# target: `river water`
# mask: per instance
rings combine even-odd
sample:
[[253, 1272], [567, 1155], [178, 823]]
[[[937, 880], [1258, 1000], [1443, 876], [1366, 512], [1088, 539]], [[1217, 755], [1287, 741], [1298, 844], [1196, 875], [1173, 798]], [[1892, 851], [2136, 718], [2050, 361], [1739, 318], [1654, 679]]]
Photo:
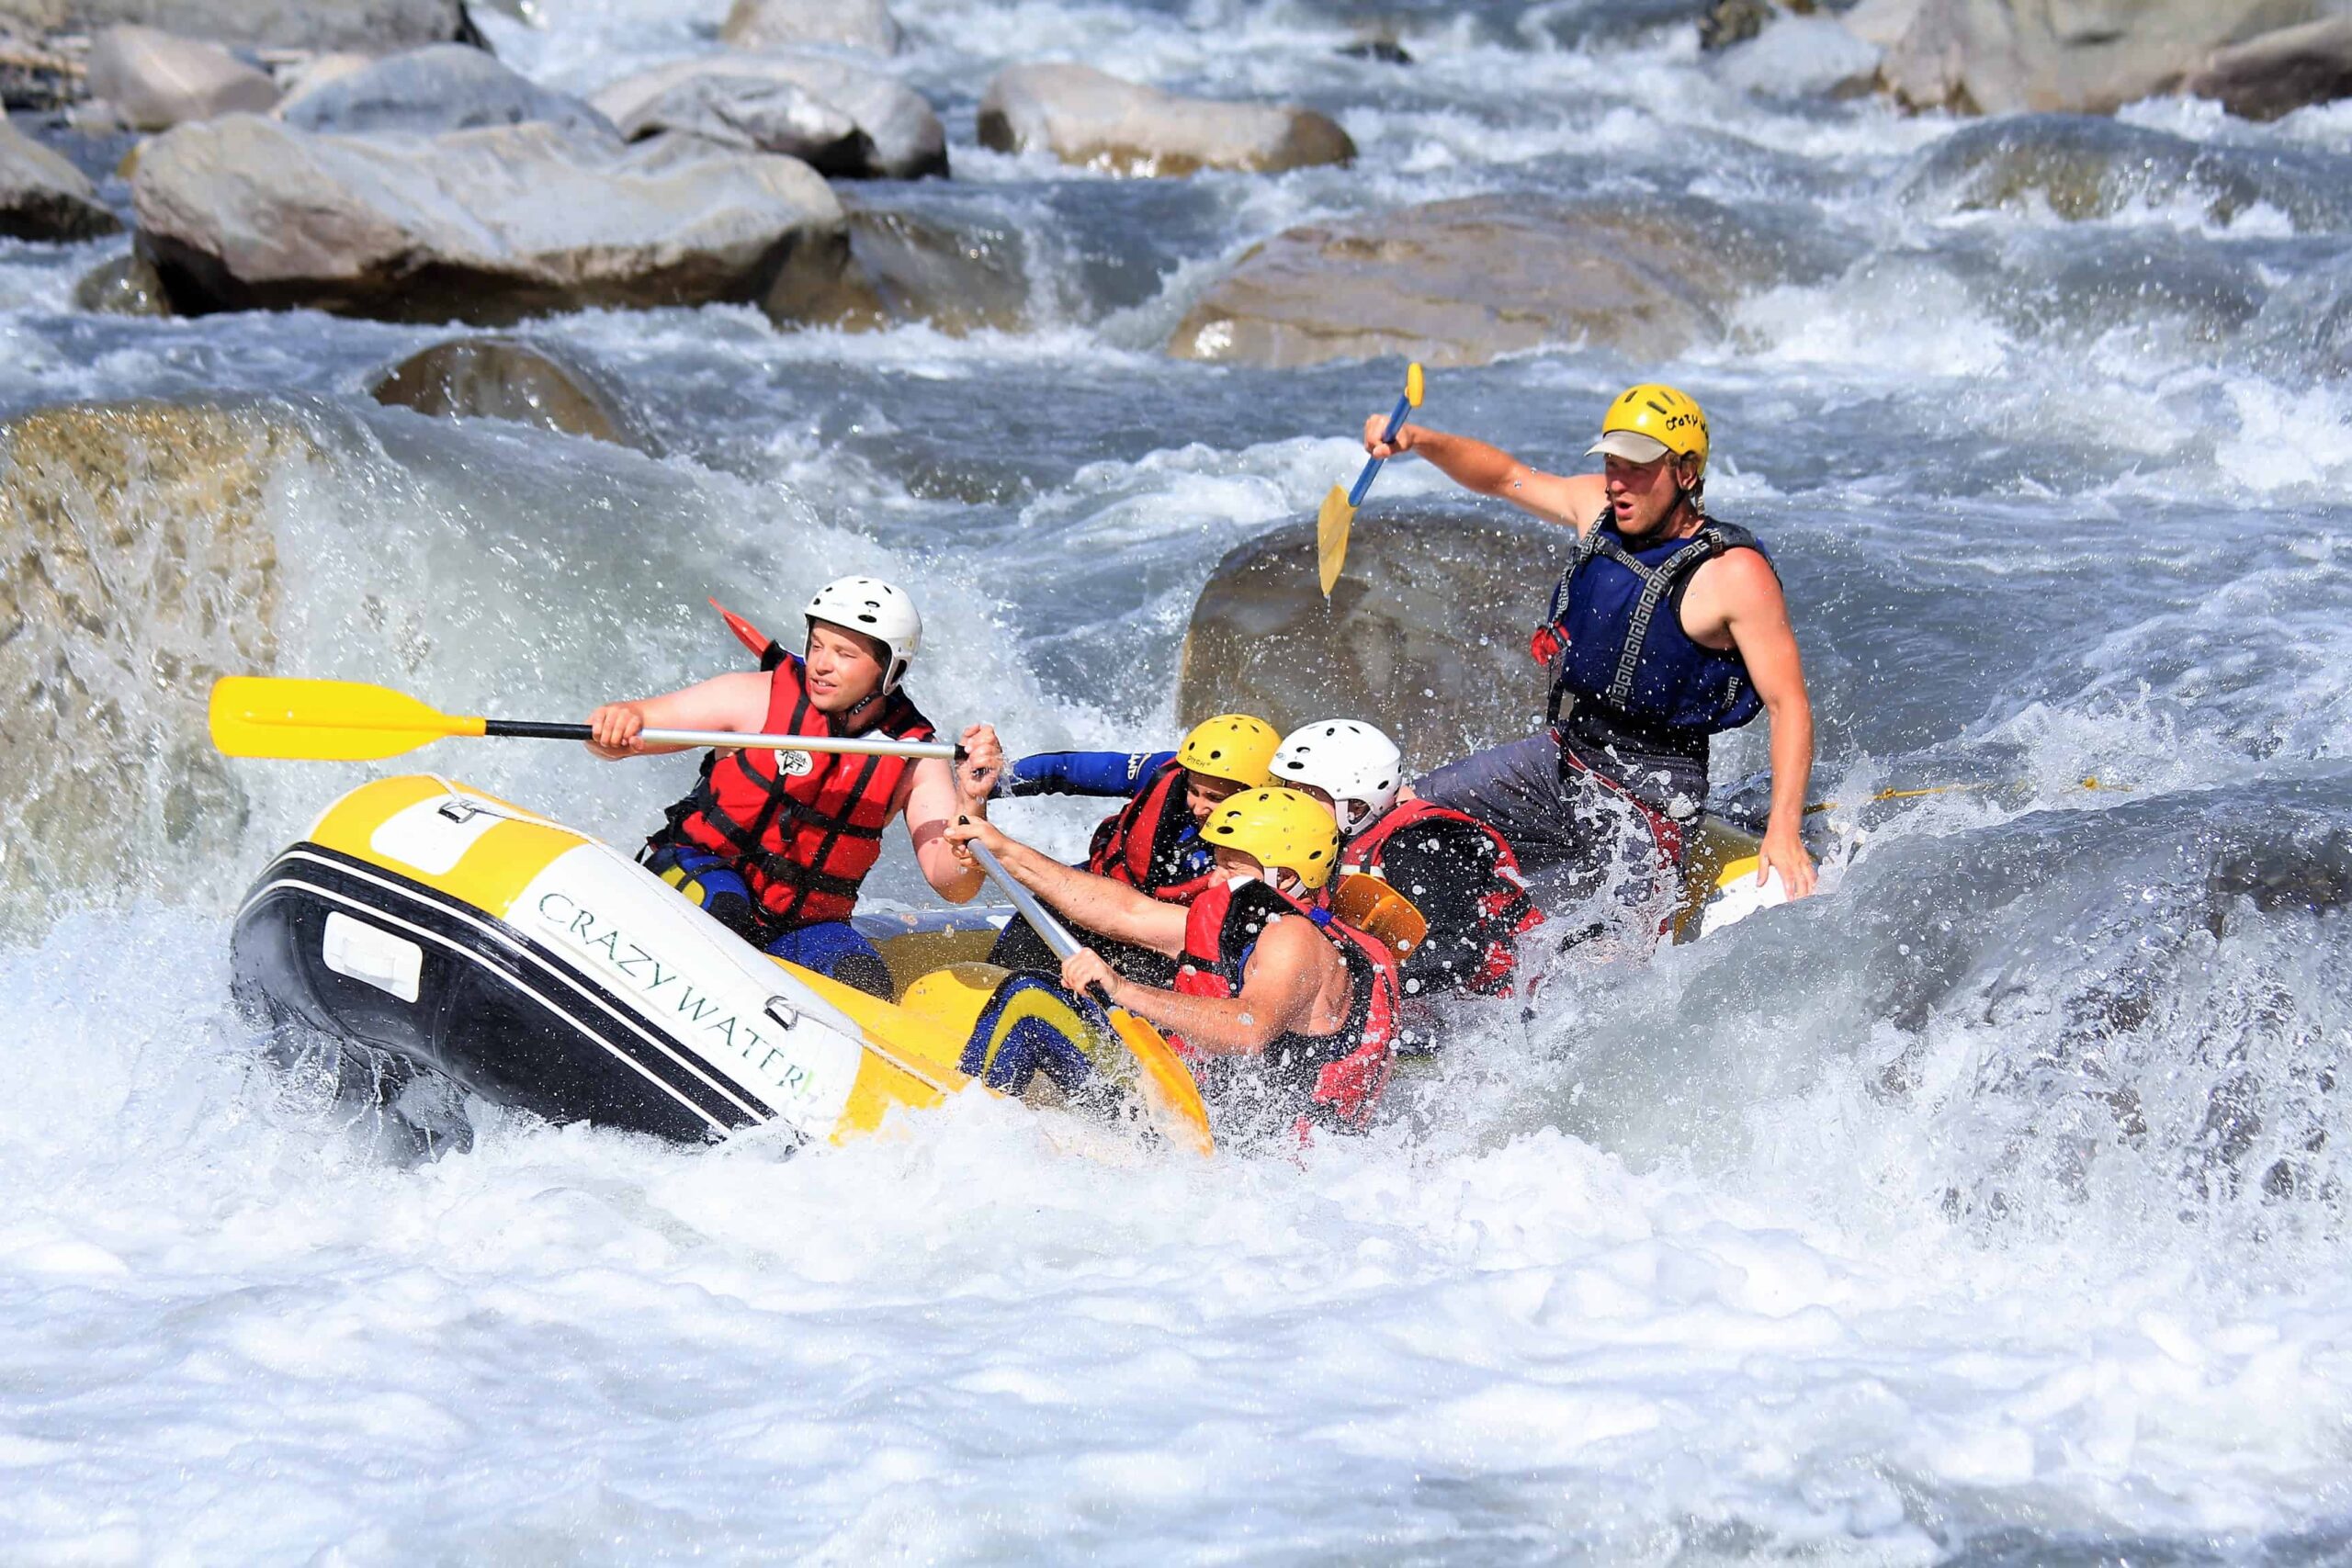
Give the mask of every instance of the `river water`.
[[[2164, 101], [2095, 129], [2098, 200], [1985, 187], [1962, 123], [1809, 96], [1799, 65], [1702, 62], [1674, 5], [1388, 6], [1416, 64], [1344, 59], [1351, 6], [903, 1], [908, 73], [948, 119], [956, 180], [887, 194], [1019, 254], [1033, 321], [1020, 333], [778, 333], [748, 310], [576, 315], [532, 327], [615, 371], [665, 443], [659, 460], [497, 424], [440, 425], [357, 397], [374, 369], [445, 333], [297, 315], [151, 322], [76, 312], [73, 279], [122, 243], [0, 250], [0, 410], [142, 395], [237, 395], [309, 435], [266, 486], [279, 671], [391, 681], [457, 710], [556, 717], [737, 663], [706, 593], [777, 626], [829, 575], [887, 570], [914, 590], [931, 627], [916, 690], [935, 716], [993, 717], [1014, 749], [1166, 739], [1184, 618], [1216, 559], [1351, 472], [1353, 425], [1393, 394], [1393, 363], [1277, 374], [1172, 361], [1159, 351], [1189, 302], [1249, 243], [1306, 219], [1495, 190], [1705, 197], [1782, 239], [1784, 275], [1729, 305], [1722, 335], [1658, 361], [1571, 345], [1432, 378], [1429, 420], [1571, 466], [1604, 396], [1635, 377], [1672, 379], [1707, 402], [1718, 445], [1711, 501], [1773, 542], [1822, 719], [1821, 797], [1962, 781], [2003, 785], [1838, 813], [1821, 897], [1640, 964], [1588, 964], [1407, 1086], [1371, 1137], [1213, 1161], [1079, 1159], [1017, 1108], [970, 1100], [858, 1146], [797, 1157], [760, 1136], [702, 1153], [476, 1110], [472, 1144], [421, 1160], [315, 1082], [264, 1068], [225, 997], [227, 915], [252, 874], [361, 768], [253, 764], [194, 788], [164, 752], [99, 869], [7, 823], [0, 1224], [0, 1559], [332, 1563], [718, 1560], [2297, 1562], [2352, 1553], [2352, 1117], [2337, 1077], [2352, 1037], [2352, 631], [2343, 488], [2352, 474], [2352, 107], [2256, 128]], [[1049, 55], [1214, 95], [1291, 97], [1333, 112], [1363, 148], [1354, 170], [1122, 183], [972, 145], [976, 93], [999, 64]], [[718, 0], [542, 0], [545, 29], [491, 20], [504, 57], [559, 86], [708, 47]], [[685, 762], [620, 768], [526, 745], [431, 751], [420, 761], [625, 840], [684, 786]], [[129, 712], [163, 701], [137, 626], [27, 631]], [[1408, 508], [1442, 487], [1408, 463], [1377, 493]], [[1069, 849], [1083, 813], [1006, 813]], [[17, 755], [62, 799], [80, 760]], [[1755, 737], [1720, 754], [1721, 780], [1761, 766]], [[227, 631], [175, 632], [224, 663]], [[901, 854], [882, 896], [914, 900]]]

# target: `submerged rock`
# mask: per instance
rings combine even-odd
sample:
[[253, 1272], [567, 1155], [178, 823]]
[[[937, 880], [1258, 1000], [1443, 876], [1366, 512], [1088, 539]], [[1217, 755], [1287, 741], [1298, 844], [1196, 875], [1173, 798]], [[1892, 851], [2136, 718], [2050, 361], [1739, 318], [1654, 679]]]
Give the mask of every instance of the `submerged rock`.
[[2319, 0], [1920, 0], [1915, 11], [1891, 27], [1881, 74], [1891, 91], [1909, 106], [1989, 114], [2037, 111], [2109, 112], [2123, 104], [2175, 87], [2215, 50], [2278, 28], [2311, 21], [2323, 13]]
[[279, 409], [144, 402], [47, 407], [0, 423], [0, 688], [14, 742], [0, 754], [0, 908], [25, 908], [69, 890], [152, 886], [168, 874], [125, 846], [171, 847], [175, 865], [235, 850], [243, 795], [206, 738], [206, 699], [215, 676], [269, 670], [273, 662], [279, 565], [268, 500], [288, 468], [317, 455], [311, 439]]
[[1747, 288], [1810, 267], [1800, 247], [1755, 231], [1738, 213], [1702, 200], [1565, 201], [1490, 195], [1446, 201], [1294, 228], [1252, 249], [1195, 303], [1173, 333], [1168, 350], [1180, 357], [1288, 367], [1399, 354], [1440, 366], [1476, 366], [1513, 351], [1578, 341], [1656, 355], [1722, 336], [1724, 309]]
[[459, 0], [0, 0], [0, 21], [29, 33], [91, 33], [117, 24], [139, 25], [224, 44], [379, 52], [432, 42], [470, 39], [475, 35]]
[[234, 112], [267, 110], [279, 96], [272, 78], [217, 45], [139, 26], [117, 26], [103, 30], [93, 42], [87, 67], [90, 95], [111, 105], [123, 124], [136, 130], [156, 130]]
[[78, 280], [74, 299], [77, 308], [98, 313], [132, 316], [166, 317], [174, 313], [161, 278], [150, 262], [133, 251], [101, 264]]
[[834, 288], [769, 301], [768, 313], [780, 325], [834, 325], [861, 329], [910, 321], [925, 322], [955, 336], [982, 330], [1017, 331], [1026, 323], [1029, 290], [1022, 237], [1009, 226], [955, 227], [918, 211], [853, 201], [848, 206], [851, 261]]
[[2305, 231], [2339, 229], [2352, 222], [2352, 185], [2340, 160], [2311, 149], [2286, 146], [2256, 148], [2199, 141], [2103, 118], [2066, 115], [2007, 117], [1962, 128], [1932, 147], [1905, 187], [1905, 199], [1934, 213], [2041, 207], [2061, 219], [2078, 221], [2112, 218], [2131, 206], [2193, 202], [2211, 221], [2226, 224], [2261, 205], [2275, 209]]
[[745, 50], [777, 50], [807, 44], [837, 44], [888, 56], [896, 53], [903, 42], [903, 31], [883, 0], [735, 0], [719, 32], [723, 42]]
[[540, 120], [596, 138], [618, 135], [607, 118], [582, 99], [538, 86], [479, 49], [453, 43], [434, 45], [390, 57], [309, 83], [279, 107], [278, 117], [289, 125], [316, 133], [352, 134], [390, 131], [429, 134]]
[[17, 239], [48, 241], [80, 240], [119, 231], [121, 223], [98, 199], [92, 183], [63, 156], [30, 140], [0, 118], [0, 235]]
[[553, 433], [582, 436], [650, 453], [655, 449], [639, 420], [604, 378], [563, 350], [508, 337], [472, 337], [445, 342], [417, 352], [387, 371], [369, 389], [378, 403], [406, 407], [433, 417], [488, 417], [522, 423]]
[[[930, 104], [919, 94], [881, 71], [837, 56], [814, 52], [776, 51], [695, 58], [631, 75], [599, 90], [591, 102], [633, 138], [668, 129], [698, 131], [694, 123], [662, 123], [664, 101], [673, 93], [707, 92], [716, 103], [745, 103], [765, 84], [796, 90], [848, 119], [872, 148], [857, 166], [826, 166], [826, 174], [909, 179], [948, 173], [944, 130]], [[714, 85], [706, 90], [692, 85], [706, 81]], [[766, 151], [789, 152], [787, 147], [769, 146]]]
[[1528, 638], [1565, 558], [1565, 532], [1533, 521], [1417, 503], [1408, 509], [1357, 514], [1345, 569], [1328, 607], [1317, 586], [1315, 522], [1286, 524], [1227, 553], [1201, 592], [1187, 629], [1176, 705], [1185, 725], [1227, 710], [1259, 714], [1282, 729], [1328, 716], [1363, 717], [1392, 733], [1417, 771], [1530, 732], [1541, 723], [1544, 696], [1542, 673], [1528, 655]]
[[1065, 163], [1136, 175], [1184, 175], [1204, 168], [1263, 172], [1352, 162], [1356, 150], [1349, 136], [1327, 116], [1308, 109], [1186, 97], [1132, 83], [1081, 64], [1046, 63], [1012, 66], [992, 79], [979, 105], [977, 130], [980, 144], [1001, 152], [1047, 151]]
[[548, 310], [755, 301], [833, 281], [847, 261], [843, 211], [820, 176], [795, 159], [735, 153], [675, 139], [616, 152], [588, 144], [542, 122], [398, 141], [312, 135], [265, 118], [234, 117], [166, 133], [141, 156], [132, 185], [142, 252], [153, 259], [183, 311], [309, 307], [350, 315], [497, 324]]
[[2219, 100], [2233, 115], [2255, 120], [2273, 120], [2296, 109], [2352, 96], [2352, 17], [2341, 16], [2262, 35], [2247, 42], [2221, 51], [2187, 79], [2184, 89], [2194, 96]]

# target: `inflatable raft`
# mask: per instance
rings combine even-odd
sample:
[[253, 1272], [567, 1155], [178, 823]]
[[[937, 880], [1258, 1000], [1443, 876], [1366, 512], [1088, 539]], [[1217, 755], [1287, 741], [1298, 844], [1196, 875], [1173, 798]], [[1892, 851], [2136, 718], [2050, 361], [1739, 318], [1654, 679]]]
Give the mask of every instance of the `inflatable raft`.
[[371, 782], [338, 800], [261, 875], [235, 918], [232, 987], [245, 1010], [430, 1069], [484, 1097], [561, 1122], [584, 1121], [695, 1142], [779, 1122], [805, 1139], [830, 1141], [875, 1130], [896, 1109], [929, 1107], [978, 1083], [1049, 1103], [1069, 1090], [1097, 1109], [1136, 1114], [1163, 1137], [1206, 1149], [1206, 1123], [1196, 1091], [1174, 1057], [1138, 1065], [1091, 1010], [1036, 976], [1011, 976], [979, 964], [1005, 918], [1000, 913], [862, 919], [891, 966], [899, 998], [888, 1002], [756, 952], [615, 848], [458, 783], [424, 774]]
[[[235, 918], [232, 986], [241, 1006], [266, 1022], [305, 1025], [339, 1043], [437, 1073], [473, 1093], [560, 1122], [583, 1121], [689, 1141], [718, 1139], [746, 1128], [779, 1122], [803, 1139], [835, 1140], [876, 1130], [894, 1111], [929, 1107], [975, 1086], [1047, 1105], [1069, 1100], [1142, 1121], [1157, 1136], [1206, 1151], [1208, 1120], [1188, 1072], [1165, 1048], [1140, 1060], [1093, 1010], [1038, 976], [1012, 975], [983, 961], [1010, 910], [858, 917], [890, 968], [895, 998], [887, 1001], [756, 952], [622, 852], [559, 823], [437, 775], [412, 775], [368, 783], [338, 800], [262, 874]], [[1692, 848], [1693, 895], [1674, 923], [1684, 941], [1778, 899], [1755, 885], [1754, 839], [1711, 819]]]

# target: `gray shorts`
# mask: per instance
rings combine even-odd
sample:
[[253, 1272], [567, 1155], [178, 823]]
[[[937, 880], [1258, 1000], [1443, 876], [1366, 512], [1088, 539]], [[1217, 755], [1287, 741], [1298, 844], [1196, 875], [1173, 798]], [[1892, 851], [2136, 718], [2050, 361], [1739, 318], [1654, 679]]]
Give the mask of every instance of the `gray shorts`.
[[1672, 822], [1610, 782], [1568, 760], [1555, 737], [1547, 732], [1483, 750], [1425, 775], [1414, 784], [1419, 796], [1478, 818], [1499, 831], [1510, 843], [1537, 903], [1555, 913], [1600, 898], [1624, 911], [1669, 911], [1680, 894], [1681, 832]]

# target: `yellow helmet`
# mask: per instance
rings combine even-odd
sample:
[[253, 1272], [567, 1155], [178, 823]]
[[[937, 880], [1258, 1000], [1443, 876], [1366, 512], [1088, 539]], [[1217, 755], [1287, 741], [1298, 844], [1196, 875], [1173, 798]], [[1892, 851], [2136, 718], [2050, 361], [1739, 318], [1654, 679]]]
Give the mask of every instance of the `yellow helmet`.
[[1176, 761], [1187, 770], [1237, 782], [1251, 789], [1261, 788], [1270, 782], [1272, 759], [1282, 739], [1268, 722], [1247, 715], [1227, 714], [1209, 718], [1189, 730], [1177, 752]]
[[1679, 389], [1663, 384], [1641, 384], [1626, 389], [1607, 409], [1600, 438], [1588, 451], [1588, 456], [1605, 453], [1640, 463], [1654, 462], [1670, 453], [1695, 458], [1702, 477], [1710, 450], [1706, 417], [1699, 403]]
[[1209, 845], [1233, 848], [1257, 860], [1263, 868], [1291, 870], [1308, 889], [1320, 888], [1329, 878], [1336, 863], [1340, 842], [1337, 824], [1330, 810], [1302, 793], [1280, 789], [1255, 788], [1228, 797], [1210, 813], [1200, 832]]

